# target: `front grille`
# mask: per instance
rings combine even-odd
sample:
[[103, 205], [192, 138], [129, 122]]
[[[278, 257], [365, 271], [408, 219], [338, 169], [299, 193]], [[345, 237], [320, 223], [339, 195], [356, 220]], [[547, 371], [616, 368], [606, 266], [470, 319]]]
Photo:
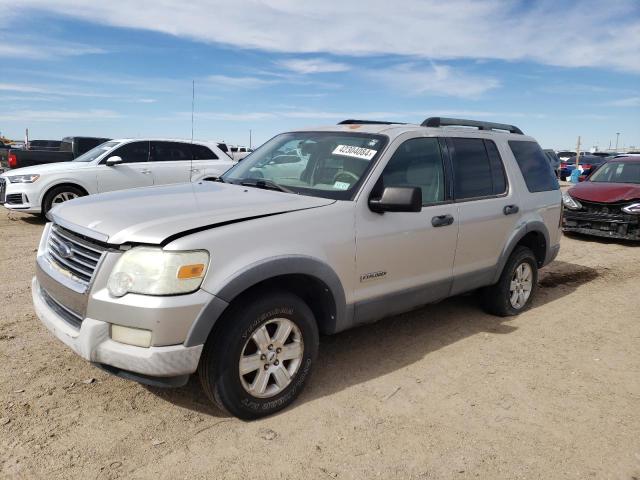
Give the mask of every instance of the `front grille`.
[[57, 301], [47, 293], [44, 289], [40, 289], [41, 294], [46, 304], [60, 317], [67, 323], [71, 326], [77, 329], [80, 329], [83, 320], [82, 316], [79, 315], [63, 305]]
[[590, 202], [579, 200], [582, 205], [583, 209], [582, 210], [591, 214], [616, 215], [626, 215], [620, 209], [625, 206], [630, 202], [614, 203], [604, 203]]
[[18, 205], [23, 204], [23, 198], [22, 194], [7, 194], [6, 197], [5, 203], [8, 204]]
[[92, 280], [99, 262], [103, 254], [107, 250], [102, 246], [80, 237], [57, 225], [52, 225], [47, 244], [47, 252], [51, 261], [64, 271], [71, 275], [76, 281], [88, 285]]
[[0, 204], [4, 204], [5, 203], [6, 185], [6, 181], [4, 178], [0, 178]]

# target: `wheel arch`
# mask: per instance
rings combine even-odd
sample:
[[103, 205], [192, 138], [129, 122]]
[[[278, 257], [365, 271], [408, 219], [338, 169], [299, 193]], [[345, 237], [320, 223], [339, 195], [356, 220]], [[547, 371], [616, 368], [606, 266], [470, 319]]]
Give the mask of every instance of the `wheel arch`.
[[44, 204], [47, 197], [50, 192], [54, 189], [60, 187], [71, 187], [76, 188], [82, 191], [85, 195], [89, 195], [89, 191], [84, 186], [79, 183], [71, 181], [64, 181], [52, 184], [48, 186], [43, 192], [40, 199], [40, 205], [43, 212], [44, 210]]
[[548, 230], [545, 224], [540, 221], [533, 221], [522, 226], [511, 238], [505, 247], [499, 261], [494, 278], [494, 283], [498, 281], [507, 262], [516, 247], [521, 245], [530, 248], [536, 257], [538, 268], [542, 267], [546, 264], [549, 257], [550, 243]]
[[346, 304], [345, 294], [340, 279], [330, 266], [315, 258], [303, 256], [284, 256], [255, 264], [238, 273], [218, 291], [214, 295], [214, 300], [203, 311], [194, 323], [184, 344], [190, 346], [204, 343], [230, 305], [240, 301], [247, 296], [259, 290], [282, 290], [296, 294], [310, 307], [315, 316], [319, 331], [324, 334], [330, 334], [347, 328], [352, 313]]

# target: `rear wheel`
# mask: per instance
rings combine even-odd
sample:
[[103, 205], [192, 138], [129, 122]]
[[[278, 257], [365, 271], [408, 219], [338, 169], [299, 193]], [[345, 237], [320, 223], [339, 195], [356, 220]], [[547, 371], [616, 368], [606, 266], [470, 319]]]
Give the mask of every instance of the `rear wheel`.
[[307, 305], [297, 296], [284, 292], [264, 292], [243, 299], [231, 308], [221, 320], [223, 324], [212, 333], [205, 346], [199, 369], [201, 383], [207, 396], [222, 409], [242, 419], [254, 419], [277, 412], [292, 403], [305, 385], [317, 356], [319, 335], [313, 314]]
[[51, 209], [58, 204], [80, 197], [85, 195], [85, 192], [77, 187], [71, 186], [63, 186], [55, 187], [48, 192], [47, 193], [43, 202], [42, 215], [46, 215]]
[[482, 291], [482, 298], [484, 307], [487, 312], [500, 316], [508, 316], [517, 315], [528, 308], [537, 288], [538, 269], [536, 257], [530, 249], [520, 245], [513, 252], [505, 266], [498, 282]]

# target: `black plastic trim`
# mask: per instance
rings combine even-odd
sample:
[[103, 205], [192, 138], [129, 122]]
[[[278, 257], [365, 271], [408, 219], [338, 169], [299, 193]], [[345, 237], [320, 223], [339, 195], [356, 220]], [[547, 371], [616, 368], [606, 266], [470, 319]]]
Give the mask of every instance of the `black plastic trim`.
[[460, 119], [443, 117], [430, 117], [422, 122], [421, 126], [426, 127], [436, 127], [434, 128], [449, 126], [457, 126], [474, 127], [480, 130], [501, 130], [516, 134], [523, 134], [522, 130], [513, 125], [491, 122], [464, 119]]

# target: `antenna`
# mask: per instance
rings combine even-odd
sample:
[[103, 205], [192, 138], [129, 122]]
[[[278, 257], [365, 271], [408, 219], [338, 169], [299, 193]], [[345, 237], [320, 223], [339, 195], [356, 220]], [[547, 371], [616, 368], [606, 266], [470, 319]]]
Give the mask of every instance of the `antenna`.
[[[192, 98], [191, 121], [191, 145], [193, 145], [194, 133], [194, 115], [195, 93], [195, 81], [193, 78], [192, 83]], [[190, 174], [190, 182], [192, 182], [192, 177], [194, 172], [193, 165], [193, 148], [191, 148]]]
[[191, 143], [193, 143], [194, 131], [194, 114], [195, 94], [195, 80], [192, 80], [192, 99], [191, 120]]

